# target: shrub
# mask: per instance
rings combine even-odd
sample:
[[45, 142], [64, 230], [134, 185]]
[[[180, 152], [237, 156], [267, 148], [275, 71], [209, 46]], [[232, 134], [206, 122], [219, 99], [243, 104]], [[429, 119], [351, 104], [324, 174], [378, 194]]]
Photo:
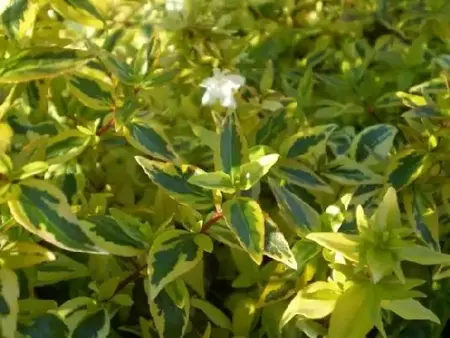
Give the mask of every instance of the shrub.
[[449, 283], [450, 180], [449, 175], [450, 115], [449, 76], [450, 6], [443, 0], [360, 1], [230, 0], [12, 0], [0, 2], [0, 337], [167, 337], [311, 337], [348, 338], [379, 337], [441, 337], [450, 314]]

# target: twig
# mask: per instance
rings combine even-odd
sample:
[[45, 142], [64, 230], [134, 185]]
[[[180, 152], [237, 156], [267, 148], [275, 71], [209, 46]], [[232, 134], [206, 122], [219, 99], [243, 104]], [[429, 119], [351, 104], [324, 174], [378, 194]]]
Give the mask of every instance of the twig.
[[112, 296], [107, 300], [109, 300], [111, 299], [126, 287], [131, 283], [134, 282], [139, 279], [142, 271], [147, 268], [147, 265], [145, 265], [140, 267], [131, 274], [122, 280], [118, 285], [115, 291]]
[[203, 225], [201, 230], [200, 233], [204, 233], [208, 231], [210, 227], [216, 223], [223, 218], [223, 213], [221, 212], [215, 212], [215, 213], [208, 222], [207, 222]]
[[112, 119], [111, 120], [107, 122], [104, 126], [97, 130], [97, 136], [101, 136], [111, 129], [113, 126], [114, 128], [115, 121], [116, 120]]

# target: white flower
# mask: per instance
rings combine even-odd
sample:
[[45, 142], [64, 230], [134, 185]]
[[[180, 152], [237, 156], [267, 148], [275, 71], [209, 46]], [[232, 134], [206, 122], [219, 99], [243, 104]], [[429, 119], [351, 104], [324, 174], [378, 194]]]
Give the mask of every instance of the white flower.
[[175, 11], [180, 12], [184, 10], [184, 0], [166, 0], [165, 7], [167, 11]]
[[218, 99], [223, 107], [232, 108], [236, 108], [236, 102], [234, 98], [234, 92], [240, 88], [245, 82], [245, 78], [239, 75], [235, 74], [229, 74], [228, 70], [221, 71], [217, 69], [214, 69], [213, 72], [214, 73], [213, 77], [206, 78], [200, 85], [201, 87], [206, 88], [206, 90], [202, 98], [202, 105], [213, 105]]

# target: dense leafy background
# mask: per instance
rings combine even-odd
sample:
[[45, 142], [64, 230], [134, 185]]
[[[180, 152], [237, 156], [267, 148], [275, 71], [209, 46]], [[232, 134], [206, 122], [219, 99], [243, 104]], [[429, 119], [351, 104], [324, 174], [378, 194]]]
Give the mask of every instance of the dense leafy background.
[[[441, 337], [450, 316], [450, 239], [450, 92], [450, 3], [445, 0], [182, 0], [1, 0], [0, 11], [0, 337], [145, 337], [319, 337], [342, 338], [387, 337]], [[246, 78], [233, 94], [237, 108], [226, 109], [219, 104], [203, 105], [204, 80], [212, 76], [215, 68]]]

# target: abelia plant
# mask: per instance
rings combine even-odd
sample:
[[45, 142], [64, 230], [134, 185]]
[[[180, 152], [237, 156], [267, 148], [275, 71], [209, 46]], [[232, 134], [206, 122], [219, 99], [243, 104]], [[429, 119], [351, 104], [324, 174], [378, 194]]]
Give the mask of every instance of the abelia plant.
[[77, 0], [5, 0], [0, 2], [0, 337], [114, 338], [119, 337], [290, 338], [443, 337], [450, 314], [450, 182], [449, 7], [444, 0], [345, 0]]

